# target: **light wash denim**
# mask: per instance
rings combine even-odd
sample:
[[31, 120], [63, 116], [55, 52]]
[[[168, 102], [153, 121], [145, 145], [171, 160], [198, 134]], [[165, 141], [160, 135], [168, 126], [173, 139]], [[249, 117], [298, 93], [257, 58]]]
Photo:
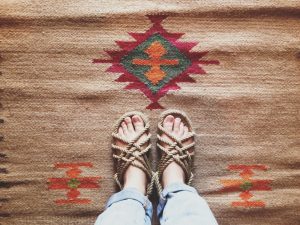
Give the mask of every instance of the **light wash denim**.
[[[179, 183], [174, 183], [164, 189], [160, 197], [157, 213], [161, 225], [216, 225], [218, 224], [206, 201], [198, 195], [197, 191], [193, 187]], [[98, 216], [95, 225], [150, 225], [153, 211], [151, 203], [147, 197], [137, 190], [133, 188], [126, 188], [112, 196], [109, 200], [106, 206], [106, 210]]]

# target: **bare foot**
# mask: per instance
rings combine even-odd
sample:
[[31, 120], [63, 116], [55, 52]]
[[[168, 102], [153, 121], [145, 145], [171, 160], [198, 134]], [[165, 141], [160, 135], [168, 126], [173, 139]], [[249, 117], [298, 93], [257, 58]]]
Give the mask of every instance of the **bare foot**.
[[[185, 183], [185, 175], [183, 169], [175, 162], [171, 162], [166, 168], [163, 173], [162, 177], [162, 181], [163, 187], [165, 187], [173, 183]], [[172, 133], [175, 137], [180, 138], [178, 139], [183, 138], [189, 134], [189, 130], [187, 126], [183, 123], [179, 117], [175, 118], [171, 115], [169, 115], [164, 119], [163, 123], [163, 127]], [[187, 145], [193, 142], [192, 138], [190, 138], [184, 142], [183, 141], [183, 145]], [[169, 141], [174, 141], [165, 134], [162, 134], [162, 138], [165, 138], [171, 140]], [[163, 143], [163, 147], [167, 147], [167, 145]]]
[[[124, 188], [135, 188], [137, 189], [145, 195], [146, 191], [147, 179], [145, 172], [139, 168], [138, 168], [134, 166], [130, 165], [124, 174]], [[137, 137], [143, 129], [145, 125], [141, 117], [137, 115], [135, 115], [131, 117], [126, 117], [122, 123], [121, 124], [118, 130], [119, 135], [128, 140], [131, 140]], [[128, 145], [118, 140], [115, 144], [122, 147], [126, 147]], [[138, 143], [140, 143], [146, 139], [147, 135], [143, 134], [138, 141]], [[140, 164], [138, 161], [135, 163]]]

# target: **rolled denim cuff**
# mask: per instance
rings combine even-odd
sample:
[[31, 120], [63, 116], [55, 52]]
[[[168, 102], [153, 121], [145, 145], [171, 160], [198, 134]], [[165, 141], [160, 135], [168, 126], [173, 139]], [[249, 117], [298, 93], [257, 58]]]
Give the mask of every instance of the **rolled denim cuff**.
[[168, 199], [170, 193], [175, 193], [183, 191], [193, 192], [192, 193], [198, 194], [197, 190], [194, 188], [188, 185], [181, 183], [174, 183], [164, 188], [164, 189], [160, 195], [159, 204], [157, 210], [157, 215], [159, 216], [163, 211]]
[[152, 209], [152, 204], [147, 197], [142, 194], [141, 192], [134, 188], [126, 188], [120, 191], [121, 192], [116, 193], [110, 197], [107, 203], [105, 208], [107, 208], [111, 206], [113, 204], [121, 201], [130, 199], [133, 200], [138, 201], [142, 205], [145, 210], [146, 214], [151, 218], [152, 217], [153, 207]]

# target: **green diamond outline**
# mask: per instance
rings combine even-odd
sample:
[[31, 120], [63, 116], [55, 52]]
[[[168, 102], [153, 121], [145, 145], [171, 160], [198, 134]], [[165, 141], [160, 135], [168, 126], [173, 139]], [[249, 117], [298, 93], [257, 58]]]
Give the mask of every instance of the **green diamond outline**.
[[[138, 78], [142, 82], [150, 89], [153, 94], [157, 93], [164, 85], [187, 69], [191, 64], [191, 60], [176, 47], [170, 42], [158, 33], [151, 36], [146, 40], [140, 44], [126, 55], [122, 57], [121, 61], [120, 61], [126, 70]], [[155, 85], [144, 75], [151, 68], [150, 66], [136, 65], [132, 64], [132, 60], [137, 58], [144, 59], [149, 59], [148, 54], [144, 52], [154, 41], [158, 41], [166, 48], [167, 52], [161, 59], [175, 59], [179, 60], [179, 64], [175, 66], [173, 65], [162, 65], [161, 68], [166, 74], [164, 78]]]

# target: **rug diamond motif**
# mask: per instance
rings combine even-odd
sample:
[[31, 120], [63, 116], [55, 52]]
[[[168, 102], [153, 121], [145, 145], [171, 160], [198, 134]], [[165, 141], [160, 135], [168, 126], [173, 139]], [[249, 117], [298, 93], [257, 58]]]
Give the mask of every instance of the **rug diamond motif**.
[[150, 109], [159, 109], [164, 108], [157, 101], [170, 91], [181, 90], [177, 83], [182, 82], [186, 82], [195, 83], [196, 81], [189, 74], [206, 74], [201, 65], [220, 64], [218, 60], [201, 60], [209, 52], [191, 52], [192, 48], [198, 44], [197, 42], [184, 42], [179, 40], [185, 33], [171, 33], [165, 30], [161, 23], [167, 16], [160, 15], [148, 16], [153, 25], [144, 33], [129, 33], [136, 41], [115, 41], [122, 50], [112, 51], [106, 51], [112, 59], [94, 59], [92, 63], [112, 63], [106, 72], [123, 73], [115, 80], [118, 82], [125, 82], [130, 83], [123, 88], [129, 90], [135, 89], [139, 90], [152, 102], [145, 108]]
[[145, 41], [138, 46], [132, 51], [121, 59], [121, 64], [131, 73], [137, 77], [154, 93], [158, 92], [159, 90], [173, 78], [177, 76], [187, 68], [191, 63], [189, 59], [167, 40], [159, 34], [154, 34]]

